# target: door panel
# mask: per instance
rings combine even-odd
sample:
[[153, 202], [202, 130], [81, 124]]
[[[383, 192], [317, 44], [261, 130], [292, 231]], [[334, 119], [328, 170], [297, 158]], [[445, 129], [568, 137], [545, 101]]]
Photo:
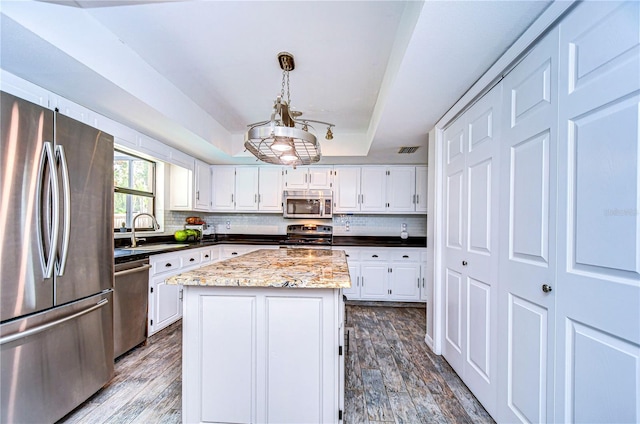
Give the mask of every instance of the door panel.
[[0, 195], [0, 226], [3, 230], [0, 245], [0, 256], [2, 260], [0, 271], [1, 321], [46, 309], [53, 305], [53, 278], [45, 279], [44, 264], [41, 255], [49, 255], [48, 242], [42, 251], [39, 248], [44, 238], [50, 237], [44, 217], [40, 216], [36, 199], [40, 194], [37, 189], [44, 180], [39, 167], [45, 141], [53, 142], [53, 112], [3, 92], [1, 96], [0, 127], [1, 131], [0, 150], [1, 154], [0, 177], [2, 184]]
[[503, 217], [500, 235], [501, 245], [507, 247], [500, 257], [501, 284], [499, 298], [501, 316], [498, 322], [498, 331], [509, 336], [500, 339], [499, 363], [506, 365], [499, 370], [499, 402], [498, 421], [509, 422], [547, 422], [553, 418], [553, 369], [555, 293], [542, 291], [543, 283], [554, 287], [555, 277], [556, 145], [557, 129], [557, 97], [556, 93], [557, 57], [557, 30], [552, 30], [504, 80], [502, 142], [501, 191], [506, 194], [501, 200], [500, 212]]
[[463, 178], [462, 171], [461, 171], [447, 177], [446, 202], [446, 209], [447, 225], [446, 242], [448, 248], [462, 249], [462, 239], [463, 233], [462, 228], [463, 218], [462, 213], [463, 201]]
[[547, 367], [548, 311], [536, 304], [509, 294], [509, 305], [507, 322], [508, 328], [507, 385], [507, 404], [509, 409], [519, 422], [546, 422], [547, 383], [553, 383], [548, 381]]
[[491, 329], [491, 287], [483, 282], [469, 278], [467, 286], [468, 291], [467, 296], [468, 300], [467, 305], [467, 361], [482, 378], [489, 383], [491, 380], [491, 363], [490, 365], [491, 353], [489, 347], [492, 346], [491, 337], [495, 329]]
[[558, 288], [557, 335], [558, 356], [557, 384], [558, 402], [555, 419], [559, 422], [640, 422], [640, 241], [639, 203], [640, 179], [639, 149], [640, 69], [640, 2], [588, 2], [578, 6], [560, 25], [560, 54], [563, 59], [560, 69], [559, 179], [566, 182], [559, 190], [558, 253]]
[[460, 274], [450, 269], [447, 269], [444, 289], [445, 297], [445, 344], [447, 355], [446, 357], [451, 366], [461, 375], [462, 373], [462, 355], [463, 351], [462, 338], [462, 326], [463, 320], [462, 313], [463, 309], [462, 300], [462, 279]]
[[509, 256], [512, 260], [534, 265], [538, 263], [545, 268], [548, 264], [549, 232], [549, 130], [534, 136], [515, 145], [510, 149], [512, 166], [510, 171], [511, 185], [509, 224], [510, 222]]
[[[68, 214], [68, 229], [62, 215], [60, 225], [61, 232], [56, 273], [56, 304], [63, 304], [113, 287], [113, 196], [113, 137], [89, 126], [57, 113], [56, 118], [56, 148], [60, 155], [63, 148], [69, 175], [70, 211], [65, 211], [61, 204], [61, 212]], [[66, 265], [63, 269], [65, 255], [63, 239], [65, 230], [69, 235], [69, 243], [66, 255]], [[59, 180], [63, 181], [61, 155], [58, 159]]]

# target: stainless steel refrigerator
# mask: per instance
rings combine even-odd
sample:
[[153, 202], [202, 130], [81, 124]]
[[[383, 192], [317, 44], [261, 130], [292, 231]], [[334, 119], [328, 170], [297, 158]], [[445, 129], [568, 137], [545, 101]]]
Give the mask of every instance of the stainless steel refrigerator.
[[41, 423], [57, 421], [105, 385], [113, 377], [113, 326], [112, 322], [113, 262], [113, 137], [85, 124], [0, 91], [1, 108], [0, 175], [0, 316], [1, 407], [0, 423]]

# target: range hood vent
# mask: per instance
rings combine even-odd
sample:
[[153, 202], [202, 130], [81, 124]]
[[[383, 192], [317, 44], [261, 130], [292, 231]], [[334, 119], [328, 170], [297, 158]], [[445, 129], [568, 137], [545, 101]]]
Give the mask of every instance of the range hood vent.
[[420, 146], [413, 146], [411, 147], [401, 147], [398, 152], [400, 154], [410, 154], [415, 153]]

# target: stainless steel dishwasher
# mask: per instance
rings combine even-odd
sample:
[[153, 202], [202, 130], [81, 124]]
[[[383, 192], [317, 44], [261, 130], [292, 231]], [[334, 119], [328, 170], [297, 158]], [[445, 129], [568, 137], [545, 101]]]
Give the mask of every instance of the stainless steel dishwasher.
[[149, 270], [150, 266], [148, 259], [144, 259], [115, 265], [113, 327], [114, 331], [114, 359], [125, 353], [146, 340], [147, 330], [148, 298]]

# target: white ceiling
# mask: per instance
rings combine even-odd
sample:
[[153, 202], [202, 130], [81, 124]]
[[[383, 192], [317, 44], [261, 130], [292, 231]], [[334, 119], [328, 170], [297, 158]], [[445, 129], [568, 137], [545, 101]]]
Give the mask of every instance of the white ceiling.
[[[274, 99], [280, 93], [282, 73], [277, 62], [277, 53], [286, 50], [295, 56], [296, 69], [290, 73], [291, 103], [306, 118], [336, 123], [332, 142], [323, 139], [324, 128], [317, 128], [323, 151], [322, 163], [427, 163], [427, 134], [437, 121], [549, 5], [549, 1], [122, 1], [66, 1], [44, 2], [1, 0], [1, 68], [210, 163], [255, 163], [255, 159], [243, 151], [243, 135], [247, 124], [268, 119]], [[415, 154], [396, 154], [399, 146], [422, 146]]]

